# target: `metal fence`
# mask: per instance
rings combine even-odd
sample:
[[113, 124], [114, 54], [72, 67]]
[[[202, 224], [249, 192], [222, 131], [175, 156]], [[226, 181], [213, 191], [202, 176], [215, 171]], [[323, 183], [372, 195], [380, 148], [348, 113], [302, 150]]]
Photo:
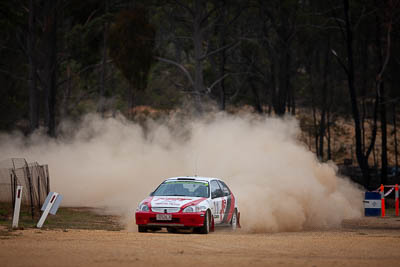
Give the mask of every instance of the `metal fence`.
[[1, 161], [0, 162], [0, 202], [10, 203], [14, 207], [16, 189], [17, 185], [22, 185], [23, 189], [22, 204], [28, 207], [33, 218], [35, 214], [39, 215], [41, 207], [47, 195], [50, 191], [50, 181], [48, 165], [39, 165], [37, 162], [29, 163], [23, 158], [13, 158]]

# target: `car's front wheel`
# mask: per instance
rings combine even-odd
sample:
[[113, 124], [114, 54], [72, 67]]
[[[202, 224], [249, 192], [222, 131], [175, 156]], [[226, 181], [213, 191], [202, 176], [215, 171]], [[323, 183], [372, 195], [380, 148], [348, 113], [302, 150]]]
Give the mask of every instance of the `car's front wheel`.
[[210, 232], [211, 218], [210, 211], [208, 211], [205, 213], [204, 222], [203, 226], [199, 228], [199, 233], [202, 234], [208, 234]]

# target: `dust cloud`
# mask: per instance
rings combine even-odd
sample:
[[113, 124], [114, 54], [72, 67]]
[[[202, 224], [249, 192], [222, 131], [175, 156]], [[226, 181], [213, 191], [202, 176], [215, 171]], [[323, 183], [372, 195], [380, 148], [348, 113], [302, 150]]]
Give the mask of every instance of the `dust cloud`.
[[362, 193], [355, 185], [346, 179], [337, 176], [334, 164], [319, 163], [314, 156], [297, 138], [299, 131], [298, 122], [293, 118], [267, 118], [249, 114], [233, 115], [222, 113], [212, 113], [200, 118], [186, 118], [176, 115], [171, 115], [159, 120], [149, 120], [140, 124], [131, 122], [122, 117], [104, 119], [94, 114], [87, 115], [79, 123], [64, 121], [59, 128], [60, 136], [57, 140], [48, 138], [40, 130], [27, 138], [18, 133], [10, 134], [0, 134], [0, 144], [1, 158], [23, 157], [30, 161], [49, 164], [51, 179], [51, 189], [64, 195], [63, 206], [101, 207], [112, 213], [124, 216], [128, 229], [134, 229], [134, 212], [139, 201], [146, 197], [163, 179], [174, 176], [193, 175], [216, 177], [224, 179], [237, 196], [241, 217], [241, 223], [245, 231], [258, 232], [298, 231], [311, 228], [322, 228], [338, 226], [342, 220], [361, 216], [362, 206]]

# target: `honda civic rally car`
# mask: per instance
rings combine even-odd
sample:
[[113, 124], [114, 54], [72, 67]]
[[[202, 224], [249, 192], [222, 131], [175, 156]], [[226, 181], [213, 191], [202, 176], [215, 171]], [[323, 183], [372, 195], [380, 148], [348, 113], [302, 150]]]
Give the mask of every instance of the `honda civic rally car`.
[[204, 234], [214, 231], [214, 226], [228, 226], [234, 229], [240, 226], [240, 214], [238, 210], [236, 198], [226, 184], [221, 180], [217, 178], [195, 177], [175, 177], [167, 179], [163, 182], [145, 199], [138, 206], [135, 214], [136, 222], [139, 232], [145, 232], [148, 230], [156, 231], [165, 228], [170, 232], [175, 232], [179, 229], [193, 229], [193, 231]]

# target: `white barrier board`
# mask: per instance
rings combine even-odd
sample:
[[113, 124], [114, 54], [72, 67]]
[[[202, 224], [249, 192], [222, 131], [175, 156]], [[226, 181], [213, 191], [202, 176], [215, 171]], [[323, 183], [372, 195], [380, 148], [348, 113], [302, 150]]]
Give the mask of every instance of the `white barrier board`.
[[369, 208], [367, 209], [374, 208], [381, 209], [381, 200], [365, 200], [364, 203], [364, 208]]
[[[43, 212], [43, 213], [37, 225], [37, 228], [41, 228], [43, 225], [51, 209], [56, 201], [57, 197], [59, 194], [56, 192], [50, 192], [45, 201], [42, 208]], [[59, 206], [59, 203], [58, 204]]]
[[16, 194], [15, 199], [14, 213], [13, 215], [12, 228], [18, 228], [19, 217], [20, 213], [21, 200], [22, 196], [22, 192], [23, 186], [17, 186]]

